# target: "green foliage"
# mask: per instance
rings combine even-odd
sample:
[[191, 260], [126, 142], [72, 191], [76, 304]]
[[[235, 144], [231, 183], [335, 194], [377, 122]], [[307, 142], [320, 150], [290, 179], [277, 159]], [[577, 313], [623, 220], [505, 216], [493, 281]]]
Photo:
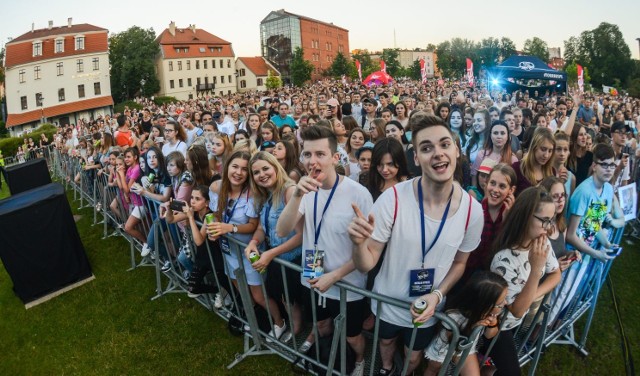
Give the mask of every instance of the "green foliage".
[[[573, 62], [565, 67], [565, 71], [567, 75], [568, 82], [572, 84], [577, 83], [577, 63]], [[588, 67], [583, 66], [584, 74], [584, 82], [585, 86], [591, 81], [591, 77], [589, 73]]]
[[401, 68], [398, 57], [399, 57], [399, 49], [383, 49], [381, 59], [385, 62], [386, 66], [386, 72], [393, 77], [401, 75]]
[[421, 80], [421, 77], [420, 60], [418, 59], [413, 62], [413, 64], [408, 68], [407, 69], [407, 76], [415, 80]]
[[[152, 28], [146, 30], [139, 27], [134, 26], [123, 32], [111, 35], [109, 39], [109, 54], [112, 97], [117, 103], [141, 94], [145, 96], [150, 96], [159, 91], [160, 85], [156, 76], [154, 59], [160, 52], [160, 47], [155, 40], [156, 36]], [[144, 78], [144, 86], [141, 85]]]
[[1, 121], [0, 122], [0, 138], [4, 138], [8, 137], [9, 133], [6, 127], [6, 126], [5, 122]]
[[268, 70], [268, 76], [265, 83], [266, 88], [270, 90], [279, 88], [283, 86], [282, 80], [279, 76], [275, 75], [273, 75], [271, 70]]
[[426, 51], [429, 52], [435, 52], [436, 50], [436, 46], [434, 45], [435, 44], [429, 43], [426, 48]]
[[18, 149], [18, 146], [22, 146], [24, 143], [24, 138], [27, 137], [33, 138], [37, 145], [42, 133], [45, 133], [50, 141], [52, 141], [53, 137], [57, 130], [55, 126], [51, 124], [45, 124], [28, 134], [24, 134], [23, 137], [13, 137], [0, 139], [0, 150], [5, 157], [15, 155]]
[[121, 114], [125, 111], [125, 106], [129, 108], [130, 109], [134, 109], [141, 110], [143, 106], [136, 102], [132, 100], [130, 100], [123, 102], [119, 103], [114, 106], [114, 114], [120, 113]]
[[466, 68], [466, 58], [470, 58], [474, 62], [475, 70], [479, 68], [480, 64], [477, 64], [478, 49], [478, 45], [472, 41], [460, 38], [454, 38], [450, 41], [444, 41], [437, 46], [436, 54], [438, 55], [437, 65], [443, 77], [460, 78], [463, 74]]
[[639, 98], [640, 96], [640, 78], [635, 78], [631, 80], [630, 81], [630, 82], [627, 90], [629, 95], [635, 98]]
[[2, 49], [0, 49], [0, 85], [2, 85], [3, 84], [5, 80], [4, 63], [4, 58], [6, 51], [5, 47], [2, 47]]
[[292, 60], [290, 67], [291, 81], [293, 85], [298, 87], [302, 86], [311, 79], [311, 75], [314, 69], [314, 67], [312, 63], [304, 59], [304, 53], [302, 47], [297, 47], [294, 52]]
[[175, 97], [171, 96], [155, 96], [153, 100], [156, 105], [160, 106], [174, 102], [172, 103], [174, 103], [178, 101]]
[[[335, 78], [339, 78], [343, 75], [350, 75], [353, 71], [351, 67], [352, 63], [345, 57], [346, 56], [339, 51], [328, 70], [329, 75]], [[355, 68], [355, 65], [352, 66]]]
[[361, 68], [362, 78], [364, 79], [370, 74], [378, 70], [378, 66], [374, 65], [370, 55], [368, 51], [364, 50], [361, 54], [356, 54], [352, 55], [352, 60], [354, 63], [354, 67], [355, 73], [354, 77], [357, 77], [357, 68], [355, 68], [355, 61], [357, 60], [361, 63]]
[[590, 70], [594, 88], [603, 85], [613, 85], [617, 82], [624, 83], [628, 82], [634, 71], [634, 63], [631, 57], [631, 52], [617, 25], [604, 22], [594, 29], [581, 32], [579, 37], [572, 36], [564, 42], [565, 54], [565, 59], [567, 63], [575, 62]]
[[534, 56], [538, 57], [544, 61], [545, 63], [549, 61], [549, 56], [548, 47], [547, 43], [538, 37], [534, 37], [533, 39], [527, 39], [524, 45], [523, 52], [527, 55]]

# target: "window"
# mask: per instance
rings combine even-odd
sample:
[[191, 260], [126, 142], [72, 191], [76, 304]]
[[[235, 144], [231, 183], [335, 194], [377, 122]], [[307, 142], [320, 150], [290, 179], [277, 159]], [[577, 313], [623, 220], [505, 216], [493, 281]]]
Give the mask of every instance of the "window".
[[225, 77], [223, 76], [221, 76], [221, 83], [224, 84], [225, 82]]
[[169, 71], [173, 71], [173, 63], [171, 60], [168, 64], [168, 67]]
[[190, 87], [192, 86], [192, 80], [193, 79], [189, 78], [187, 80], [187, 86]]
[[186, 63], [187, 70], [191, 70], [191, 65], [190, 60], [187, 60]]
[[263, 80], [262, 78], [258, 78], [257, 81], [257, 86], [263, 86]]
[[342, 53], [343, 51], [343, 45], [339, 45], [338, 48], [338, 52]]
[[199, 50], [199, 52], [204, 53], [206, 51], [204, 47], [200, 47]]
[[232, 81], [232, 76], [230, 75], [228, 75], [228, 81], [230, 84], [234, 81]]
[[83, 59], [77, 59], [77, 73], [82, 73], [84, 70], [83, 63]]
[[21, 69], [20, 71], [19, 69], [19, 81], [20, 83], [24, 83], [26, 79], [25, 78], [26, 74], [26, 70], [25, 69]]
[[212, 59], [212, 68], [215, 69], [216, 67], [216, 60], [214, 59]]
[[92, 66], [94, 71], [100, 70], [99, 69], [99, 57], [98, 59], [97, 57], [92, 59]]
[[101, 95], [101, 87], [100, 82], [95, 82], [94, 85], [94, 95]]
[[231, 60], [229, 59], [227, 59], [227, 68], [230, 68], [231, 66]]
[[85, 88], [84, 84], [80, 84], [82, 85], [78, 85], [78, 97], [80, 98], [84, 98], [85, 96]]
[[34, 42], [33, 45], [33, 55], [34, 57], [43, 55], [42, 54], [42, 42]]
[[64, 73], [63, 67], [63, 63], [61, 62], [60, 62], [56, 64], [57, 77], [58, 76], [62, 76]]
[[193, 99], [193, 94], [189, 94], [188, 99], [191, 100]]
[[43, 102], [42, 93], [36, 93], [35, 96], [36, 101], [36, 105], [37, 107], [41, 107], [43, 106]]
[[242, 88], [246, 88], [246, 82], [245, 80], [241, 80], [240, 83], [240, 87]]
[[201, 83], [201, 78], [199, 77], [197, 77], [197, 85], [200, 85]]
[[208, 62], [207, 60], [203, 60], [203, 69], [208, 69]]
[[174, 84], [174, 80], [171, 80], [169, 81], [170, 89], [174, 89], [175, 85]]
[[182, 69], [182, 61], [178, 61], [177, 63], [178, 69], [178, 71], [181, 71]]
[[205, 81], [205, 86], [208, 86], [209, 82], [209, 80], [207, 76], [204, 77]]
[[241, 70], [240, 68], [239, 75], [239, 76], [244, 77], [246, 75], [246, 71], [243, 67]]
[[224, 67], [223, 60], [224, 59], [219, 59], [219, 64], [220, 68], [223, 68]]
[[26, 96], [22, 96], [21, 99], [21, 109], [23, 110], [27, 110], [28, 108], [27, 98]]
[[213, 84], [217, 84], [217, 76], [213, 76], [212, 78], [213, 82]]
[[56, 39], [55, 42], [55, 53], [60, 53], [64, 52], [64, 39]]
[[200, 69], [200, 62], [199, 60], [195, 60], [195, 69]]
[[178, 83], [180, 88], [182, 88], [184, 86], [183, 83], [183, 79], [179, 79], [178, 81], [179, 81]]
[[37, 80], [41, 78], [41, 70], [40, 66], [35, 66], [34, 69], [34, 79]]
[[64, 88], [60, 88], [58, 91], [58, 94], [59, 102], [61, 102], [65, 101], [65, 92]]
[[85, 46], [85, 38], [82, 36], [78, 36], [80, 37], [76, 37], [75, 42], [75, 49], [78, 50], [84, 50]]

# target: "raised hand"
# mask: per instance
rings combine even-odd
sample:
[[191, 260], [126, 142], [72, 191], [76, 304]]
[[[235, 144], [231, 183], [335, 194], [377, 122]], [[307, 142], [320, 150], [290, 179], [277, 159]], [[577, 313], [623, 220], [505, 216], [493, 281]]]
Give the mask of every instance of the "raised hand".
[[362, 244], [365, 240], [371, 236], [374, 228], [374, 218], [373, 214], [369, 214], [368, 218], [364, 216], [364, 215], [356, 204], [352, 202], [352, 207], [354, 211], [355, 215], [350, 225], [349, 224], [348, 232], [353, 243], [358, 245]]

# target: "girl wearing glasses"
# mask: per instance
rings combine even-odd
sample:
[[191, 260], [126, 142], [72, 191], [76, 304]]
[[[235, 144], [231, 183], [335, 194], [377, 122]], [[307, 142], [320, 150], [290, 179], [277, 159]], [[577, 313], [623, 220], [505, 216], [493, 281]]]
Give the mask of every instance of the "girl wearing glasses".
[[547, 189], [553, 200], [555, 207], [555, 219], [551, 230], [548, 235], [549, 240], [556, 257], [558, 259], [561, 271], [565, 270], [570, 266], [573, 261], [581, 260], [580, 252], [576, 251], [568, 252], [566, 248], [566, 244], [565, 240], [567, 225], [565, 217], [565, 213], [567, 205], [567, 197], [564, 184], [558, 177], [548, 177], [543, 180], [540, 185]]
[[182, 126], [178, 122], [172, 121], [168, 121], [164, 129], [164, 135], [165, 143], [162, 148], [162, 153], [166, 158], [169, 154], [174, 151], [178, 151], [186, 156], [187, 146], [186, 141], [187, 137], [186, 132]]
[[494, 255], [490, 269], [504, 278], [508, 285], [506, 301], [508, 312], [500, 334], [491, 353], [486, 353], [490, 341], [486, 341], [483, 351], [485, 355], [491, 356], [498, 370], [498, 375], [517, 375], [521, 373], [513, 335], [533, 302], [549, 293], [560, 282], [560, 269], [547, 235], [552, 229], [556, 215], [556, 208], [552, 198], [544, 187], [531, 187], [524, 190], [518, 197], [505, 219], [494, 244]]
[[[457, 323], [462, 336], [469, 336], [476, 326], [485, 326], [484, 337], [488, 339], [495, 337], [499, 331], [498, 319], [505, 306], [505, 300], [508, 292], [506, 281], [497, 274], [486, 271], [482, 271], [475, 274], [457, 295], [445, 302], [445, 313]], [[430, 360], [424, 375], [433, 376], [438, 374], [447, 353], [452, 332], [442, 327], [425, 351], [425, 358]], [[480, 375], [479, 363], [476, 355], [475, 344], [479, 338], [469, 338], [475, 343], [471, 346], [471, 350], [461, 370], [462, 375]]]

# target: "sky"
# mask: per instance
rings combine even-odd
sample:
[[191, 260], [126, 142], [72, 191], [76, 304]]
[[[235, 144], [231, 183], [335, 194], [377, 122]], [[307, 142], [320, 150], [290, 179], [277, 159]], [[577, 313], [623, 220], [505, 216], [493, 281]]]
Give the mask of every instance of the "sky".
[[635, 59], [639, 59], [640, 22], [636, 19], [640, 13], [640, 0], [619, 0], [615, 2], [586, 0], [578, 2], [541, 0], [519, 2], [487, 0], [429, 1], [407, 1], [399, 3], [378, 0], [358, 1], [337, 1], [333, 0], [315, 1], [302, 0], [260, 1], [253, 0], [235, 1], [174, 0], [136, 1], [112, 0], [103, 2], [70, 0], [27, 0], [11, 2], [10, 7], [6, 3], [10, 0], [1, 0], [2, 20], [0, 27], [0, 48], [11, 37], [17, 37], [30, 30], [33, 22], [37, 28], [46, 28], [50, 19], [56, 26], [67, 25], [67, 17], [72, 17], [74, 24], [87, 23], [106, 28], [112, 33], [124, 31], [134, 25], [144, 28], [153, 28], [158, 34], [167, 27], [170, 21], [175, 21], [178, 28], [192, 24], [232, 43], [236, 56], [260, 56], [259, 23], [271, 11], [280, 9], [335, 24], [349, 30], [350, 49], [380, 50], [384, 48], [423, 48], [430, 43], [436, 44], [457, 37], [478, 41], [483, 38], [507, 36], [514, 41], [518, 49], [522, 49], [525, 40], [536, 36], [547, 42], [550, 47], [563, 47], [563, 41], [584, 31], [595, 29], [602, 21], [618, 25]]

